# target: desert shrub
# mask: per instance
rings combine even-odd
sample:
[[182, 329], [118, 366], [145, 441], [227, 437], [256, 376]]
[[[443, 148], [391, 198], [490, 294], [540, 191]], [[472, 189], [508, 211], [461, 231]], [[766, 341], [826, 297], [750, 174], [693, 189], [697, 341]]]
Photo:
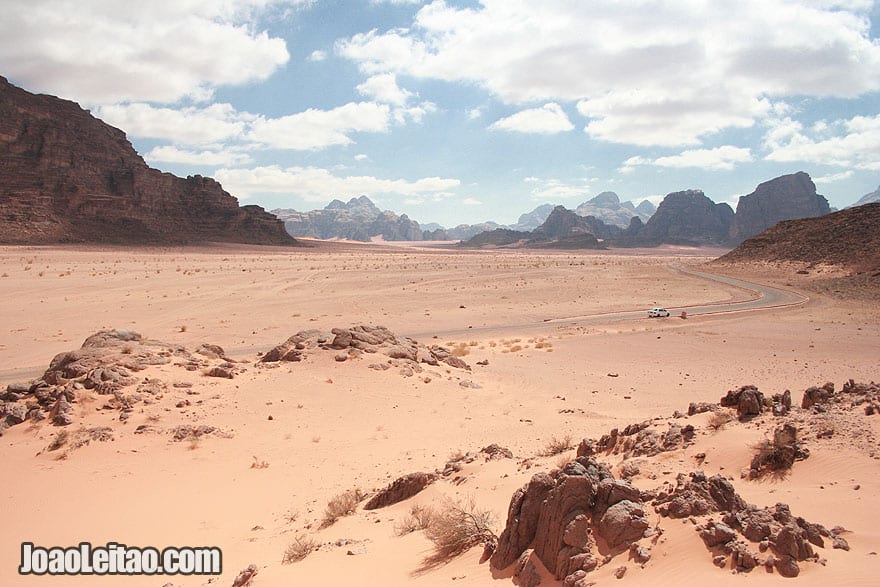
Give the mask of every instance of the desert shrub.
[[714, 431], [718, 431], [726, 424], [734, 418], [729, 411], [717, 411], [717, 412], [713, 412], [707, 422], [707, 426]]
[[339, 518], [353, 514], [357, 507], [358, 503], [364, 499], [365, 495], [361, 490], [356, 488], [337, 495], [330, 500], [325, 508], [325, 512], [321, 527], [326, 528], [336, 522]]
[[544, 448], [539, 454], [542, 456], [555, 456], [573, 448], [571, 437], [570, 435], [566, 435], [561, 438], [558, 438], [554, 436], [548, 441]]
[[56, 434], [51, 442], [48, 447], [48, 451], [54, 451], [59, 449], [66, 444], [69, 438], [69, 434], [67, 430], [59, 430]]
[[398, 536], [402, 536], [410, 533], [428, 528], [436, 515], [434, 509], [429, 506], [413, 505], [406, 517], [395, 526], [395, 530]]
[[470, 353], [470, 349], [468, 347], [467, 343], [459, 343], [452, 348], [451, 353], [453, 356], [460, 357], [466, 356]]
[[437, 563], [448, 560], [465, 552], [474, 546], [497, 541], [497, 537], [492, 529], [496, 522], [494, 514], [490, 511], [477, 508], [473, 497], [463, 502], [447, 502], [440, 511], [431, 517], [428, 525], [425, 530], [426, 537], [434, 543], [434, 553], [431, 557], [431, 561]]
[[768, 473], [783, 474], [790, 469], [798, 458], [805, 458], [808, 453], [800, 449], [797, 439], [797, 429], [789, 423], [775, 431], [772, 439], [765, 439], [753, 446], [755, 452], [750, 466], [752, 478], [759, 477]]
[[318, 545], [311, 537], [303, 535], [297, 535], [294, 539], [288, 546], [285, 551], [282, 560], [282, 564], [289, 564], [300, 561], [307, 557], [310, 553], [317, 549]]

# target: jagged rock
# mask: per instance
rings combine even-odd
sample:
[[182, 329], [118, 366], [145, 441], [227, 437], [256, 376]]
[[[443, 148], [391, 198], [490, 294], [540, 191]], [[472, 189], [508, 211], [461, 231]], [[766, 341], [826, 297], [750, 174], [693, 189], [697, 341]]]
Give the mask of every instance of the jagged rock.
[[715, 475], [707, 479], [702, 471], [695, 471], [688, 475], [680, 474], [677, 478], [677, 485], [673, 492], [667, 495], [659, 496], [654, 502], [655, 508], [661, 515], [673, 518], [683, 518], [721, 511], [736, 512], [746, 507], [745, 501], [737, 494], [730, 481], [720, 475]]
[[701, 402], [695, 403], [693, 402], [689, 404], [688, 412], [688, 416], [693, 416], [693, 415], [710, 411], [716, 411], [718, 407], [716, 404], [709, 403], [705, 402]]
[[485, 455], [487, 461], [503, 459], [513, 459], [513, 453], [507, 448], [493, 443], [481, 449], [480, 453]]
[[213, 179], [196, 176], [182, 179], [149, 167], [133, 148], [123, 132], [102, 122], [73, 102], [46, 95], [34, 95], [10, 84], [0, 76], [0, 204], [4, 212], [0, 220], [0, 243], [112, 242], [123, 243], [198, 243], [217, 241], [281, 245], [298, 245], [284, 230], [283, 225], [276, 217], [253, 205], [242, 206]]
[[773, 405], [772, 409], [774, 416], [780, 417], [788, 414], [791, 409], [791, 394], [790, 390], [786, 390], [781, 394], [774, 394], [772, 399]]
[[801, 172], [785, 175], [759, 184], [754, 192], [739, 199], [733, 224], [730, 233], [732, 241], [737, 243], [761, 233], [781, 221], [822, 216], [830, 213], [830, 206], [824, 197], [817, 194], [815, 185], [808, 174]]
[[385, 241], [423, 241], [423, 233], [418, 222], [411, 220], [405, 213], [399, 216], [391, 211], [382, 211], [366, 196], [352, 198], [346, 203], [335, 199], [323, 209], [304, 212], [288, 209], [276, 209], [271, 212], [282, 220], [288, 233], [294, 236], [310, 236], [324, 239], [339, 238], [369, 242], [372, 236], [382, 236]]
[[390, 485], [373, 496], [364, 506], [364, 510], [370, 510], [382, 508], [399, 502], [409, 498], [417, 494], [437, 479], [435, 474], [418, 472], [406, 475], [397, 479]]
[[726, 524], [719, 522], [709, 521], [704, 528], [700, 531], [700, 535], [707, 547], [711, 548], [723, 544], [725, 544], [736, 538], [736, 532]]
[[834, 389], [832, 384], [830, 387], [827, 385], [820, 387], [813, 386], [805, 390], [802, 398], [801, 407], [804, 409], [810, 409], [813, 405], [826, 403], [834, 396]]
[[736, 408], [740, 420], [759, 415], [763, 412], [764, 400], [763, 394], [753, 385], [747, 385], [734, 390], [728, 391], [725, 397], [721, 398], [720, 405], [723, 407], [731, 407]]
[[512, 498], [506, 526], [499, 539], [499, 546], [491, 561], [494, 568], [504, 569], [531, 547], [546, 569], [559, 580], [572, 576], [578, 571], [590, 571], [598, 564], [592, 532], [612, 548], [623, 548], [643, 536], [648, 523], [638, 490], [627, 483], [616, 480], [607, 468], [588, 457], [582, 457], [550, 475], [542, 474], [535, 475], [528, 485], [517, 491]]
[[233, 369], [221, 366], [215, 366], [203, 372], [205, 376], [212, 377], [232, 379], [234, 378], [234, 371]]
[[222, 359], [226, 360], [224, 350], [221, 346], [207, 343], [202, 343], [195, 349], [195, 353], [206, 357], [210, 359]]
[[233, 582], [232, 587], [248, 587], [258, 572], [258, 567], [254, 564], [250, 564], [247, 568], [241, 571], [236, 577]]
[[693, 246], [716, 245], [726, 243], [733, 223], [734, 212], [728, 204], [716, 204], [699, 190], [688, 190], [668, 194], [648, 221], [639, 230], [631, 224], [621, 244], [632, 246], [656, 246], [660, 244], [669, 244]]

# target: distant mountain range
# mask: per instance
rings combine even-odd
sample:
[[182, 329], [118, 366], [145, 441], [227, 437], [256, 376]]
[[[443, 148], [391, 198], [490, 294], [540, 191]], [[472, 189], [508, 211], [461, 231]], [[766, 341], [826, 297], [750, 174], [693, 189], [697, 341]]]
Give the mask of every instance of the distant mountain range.
[[865, 195], [852, 205], [852, 207], [859, 206], [870, 203], [880, 203], [880, 187], [875, 191]]
[[[560, 206], [555, 207], [544, 223], [533, 230], [516, 232], [496, 230], [480, 234], [461, 244], [470, 247], [520, 247], [597, 248], [606, 246], [625, 247], [651, 247], [663, 244], [694, 246], [734, 246], [783, 220], [822, 216], [831, 212], [827, 200], [816, 192], [815, 186], [807, 173], [799, 172], [762, 183], [750, 194], [740, 198], [736, 212], [726, 203], [716, 204], [700, 190], [688, 190], [668, 194], [651, 217], [644, 223], [639, 215], [632, 216], [626, 229], [614, 224], [608, 224], [593, 216], [584, 216]], [[594, 237], [592, 241], [584, 236]]]
[[[389, 210], [382, 211], [366, 196], [360, 196], [345, 202], [334, 200], [324, 208], [303, 212], [291, 209], [276, 209], [271, 212], [284, 221], [286, 230], [293, 236], [327, 239], [347, 239], [367, 242], [376, 237], [389, 241], [414, 241], [427, 240], [450, 241], [467, 240], [481, 233], [501, 229], [524, 232], [536, 229], [546, 221], [556, 206], [546, 203], [520, 216], [516, 224], [507, 226], [491, 221], [475, 224], [462, 224], [448, 228], [435, 223], [421, 225], [404, 214], [399, 215]], [[624, 228], [628, 226], [633, 217], [647, 221], [656, 209], [647, 199], [636, 206], [630, 201], [621, 203], [617, 194], [605, 191], [594, 198], [579, 205], [575, 212], [580, 216], [593, 218], [594, 225], [601, 233], [603, 224], [596, 224], [596, 220], [608, 225]]]

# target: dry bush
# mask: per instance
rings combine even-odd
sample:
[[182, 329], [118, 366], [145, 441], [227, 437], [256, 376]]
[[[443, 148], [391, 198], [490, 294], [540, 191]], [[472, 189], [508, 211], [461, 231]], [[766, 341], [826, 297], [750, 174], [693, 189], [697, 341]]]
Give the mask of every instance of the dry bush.
[[512, 353], [517, 352], [522, 350], [522, 346], [518, 345], [514, 345], [508, 350]]
[[289, 564], [300, 561], [307, 557], [310, 553], [317, 549], [318, 545], [316, 541], [309, 536], [301, 535], [297, 535], [294, 539], [288, 546], [284, 553], [282, 560], [282, 564]]
[[365, 494], [360, 489], [356, 488], [337, 495], [330, 500], [325, 509], [324, 518], [320, 527], [325, 528], [330, 526], [340, 518], [354, 513], [359, 502], [365, 498]]
[[448, 502], [431, 519], [429, 524], [425, 530], [426, 537], [434, 543], [434, 553], [425, 563], [432, 564], [439, 564], [463, 553], [475, 546], [497, 541], [497, 537], [492, 529], [496, 522], [494, 514], [490, 511], [477, 508], [472, 497], [463, 502]]
[[750, 466], [752, 477], [759, 477], [767, 473], [772, 473], [778, 475], [784, 475], [791, 468], [798, 457], [805, 458], [804, 455], [799, 455], [797, 436], [797, 429], [789, 424], [775, 431], [773, 439], [765, 439], [753, 446], [755, 453]]
[[402, 536], [410, 533], [428, 528], [436, 515], [434, 509], [429, 506], [413, 505], [410, 510], [409, 514], [395, 526], [395, 531], [398, 536]]
[[69, 434], [67, 430], [61, 429], [63, 430], [58, 431], [49, 445], [48, 448], [49, 451], [54, 451], [59, 449], [66, 444], [69, 438]]
[[262, 460], [257, 457], [258, 456], [253, 456], [253, 461], [251, 465], [251, 469], [264, 469], [269, 467], [268, 461]]
[[713, 412], [707, 422], [707, 426], [714, 431], [718, 431], [726, 424], [731, 421], [733, 417], [730, 412], [726, 411]]
[[539, 454], [539, 456], [547, 457], [550, 456], [555, 456], [573, 448], [571, 436], [570, 435], [566, 435], [561, 438], [558, 438], [554, 436], [548, 441], [544, 448]]
[[453, 347], [451, 351], [452, 356], [461, 357], [468, 355], [470, 353], [470, 349], [468, 347], [467, 343], [459, 343]]

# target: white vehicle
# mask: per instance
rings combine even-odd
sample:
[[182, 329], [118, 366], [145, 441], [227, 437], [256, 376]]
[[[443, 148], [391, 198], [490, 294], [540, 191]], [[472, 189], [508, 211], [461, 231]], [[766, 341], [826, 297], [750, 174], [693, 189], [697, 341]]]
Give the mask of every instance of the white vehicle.
[[659, 317], [669, 317], [670, 313], [667, 309], [663, 308], [653, 308], [648, 311], [648, 318]]

